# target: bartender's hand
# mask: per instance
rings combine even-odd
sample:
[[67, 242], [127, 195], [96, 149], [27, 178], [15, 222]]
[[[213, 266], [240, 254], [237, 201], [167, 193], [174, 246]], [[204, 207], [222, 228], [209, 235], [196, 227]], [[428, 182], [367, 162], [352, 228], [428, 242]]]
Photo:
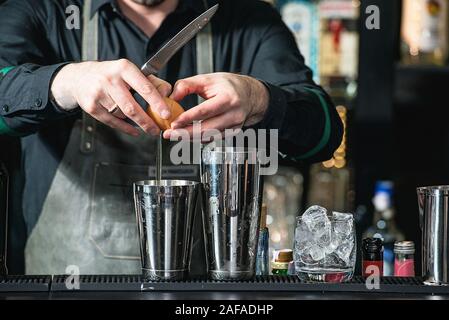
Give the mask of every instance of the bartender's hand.
[[229, 73], [214, 73], [210, 74], [200, 75], [180, 80], [175, 85], [173, 91], [170, 97], [175, 100], [179, 101], [189, 94], [197, 94], [207, 100], [197, 106], [181, 114], [172, 124], [171, 129], [164, 132], [164, 138], [169, 139], [174, 130], [182, 128], [188, 130], [191, 137], [193, 129], [192, 122], [201, 120], [201, 133], [210, 129], [216, 129], [223, 133], [225, 129], [235, 129], [255, 124], [261, 121], [268, 107], [269, 99], [269, 93], [267, 88], [259, 81], [251, 77]]
[[[51, 92], [57, 104], [64, 110], [70, 110], [79, 106], [97, 120], [128, 134], [138, 136], [139, 130], [122, 119], [128, 118], [135, 122], [145, 133], [158, 134], [159, 128], [139, 105], [130, 93], [130, 89], [133, 89], [143, 97], [153, 109], [164, 119], [168, 119], [170, 115], [170, 109], [161, 97], [170, 95], [172, 85], [154, 76], [145, 77], [136, 65], [125, 59], [115, 61], [74, 63], [65, 66], [55, 76], [51, 86]], [[120, 109], [110, 115], [109, 111], [117, 105]]]

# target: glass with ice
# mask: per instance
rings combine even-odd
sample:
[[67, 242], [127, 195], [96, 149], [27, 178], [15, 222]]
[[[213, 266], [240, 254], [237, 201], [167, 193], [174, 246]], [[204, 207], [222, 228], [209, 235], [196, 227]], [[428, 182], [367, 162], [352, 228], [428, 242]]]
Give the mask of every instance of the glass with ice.
[[343, 282], [351, 279], [354, 272], [356, 253], [355, 227], [353, 215], [348, 213], [333, 212], [329, 215], [326, 209], [318, 206], [313, 206], [305, 211], [303, 215], [297, 218], [297, 223], [295, 233], [295, 267], [296, 273], [302, 280], [318, 282]]

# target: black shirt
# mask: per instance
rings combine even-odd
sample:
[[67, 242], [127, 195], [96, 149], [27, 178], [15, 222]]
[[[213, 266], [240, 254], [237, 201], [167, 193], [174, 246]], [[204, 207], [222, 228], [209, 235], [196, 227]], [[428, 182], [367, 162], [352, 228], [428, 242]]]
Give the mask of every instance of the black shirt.
[[[36, 222], [49, 187], [65, 148], [74, 121], [80, 117], [80, 112], [71, 113], [60, 110], [49, 98], [49, 90], [52, 79], [60, 67], [67, 63], [81, 60], [81, 29], [66, 28], [66, 7], [77, 4], [82, 14], [82, 0], [10, 0], [0, 7], [0, 134], [22, 135], [23, 167], [25, 176], [24, 213], [29, 233]], [[276, 10], [266, 3], [254, 0], [222, 0], [218, 11], [212, 20], [214, 67], [215, 71], [233, 72], [248, 75], [261, 80], [267, 85], [270, 93], [269, 107], [264, 119], [255, 127], [279, 129], [279, 145], [281, 154], [297, 160], [318, 161], [329, 159], [342, 139], [342, 124], [328, 95], [313, 82], [310, 69], [306, 67], [292, 35], [282, 21]], [[92, 7], [93, 12], [99, 11], [99, 60], [126, 58], [140, 67], [169, 38], [206, 9], [202, 0], [181, 0], [177, 9], [167, 17], [154, 35], [150, 39], [133, 23], [123, 15], [114, 0], [94, 0]], [[195, 41], [191, 41], [176, 54], [158, 76], [173, 84], [176, 80], [195, 75], [196, 71]], [[196, 105], [195, 97], [188, 97], [180, 103], [187, 109]]]

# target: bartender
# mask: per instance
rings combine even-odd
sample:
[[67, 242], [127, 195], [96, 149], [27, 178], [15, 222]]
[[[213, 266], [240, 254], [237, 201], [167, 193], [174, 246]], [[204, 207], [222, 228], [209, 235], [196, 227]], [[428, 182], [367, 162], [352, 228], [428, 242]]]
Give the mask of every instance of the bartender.
[[[175, 122], [175, 128], [186, 128], [195, 120], [201, 120], [204, 128], [220, 129], [233, 128], [279, 129], [279, 153], [293, 160], [313, 162], [329, 159], [339, 145], [342, 137], [342, 124], [328, 95], [313, 82], [311, 70], [306, 66], [293, 37], [276, 11], [269, 4], [254, 0], [219, 0], [220, 6], [208, 29], [184, 46], [156, 76], [145, 77], [138, 68], [167, 41], [192, 20], [217, 2], [201, 0], [101, 0], [89, 1], [67, 0], [54, 1], [10, 0], [0, 6], [0, 135], [22, 136], [22, 152], [24, 179], [22, 207], [28, 234], [25, 256], [27, 274], [64, 274], [71, 265], [77, 266], [82, 274], [128, 274], [141, 272], [135, 222], [128, 194], [120, 186], [128, 185], [141, 169], [154, 161], [154, 137], [160, 130], [138, 103], [129, 89], [136, 91], [161, 118], [169, 118], [170, 110], [162, 97], [171, 96], [187, 110], [181, 121]], [[76, 19], [74, 8], [80, 8], [80, 28], [67, 19]]]

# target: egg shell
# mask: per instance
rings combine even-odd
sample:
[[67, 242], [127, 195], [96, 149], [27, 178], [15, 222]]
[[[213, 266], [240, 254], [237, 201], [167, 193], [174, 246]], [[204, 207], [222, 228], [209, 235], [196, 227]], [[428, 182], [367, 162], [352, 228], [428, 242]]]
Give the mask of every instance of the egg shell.
[[171, 113], [170, 117], [167, 119], [162, 119], [157, 111], [153, 111], [151, 107], [149, 106], [147, 110], [147, 113], [158, 126], [161, 130], [165, 131], [171, 127], [171, 123], [181, 114], [185, 111], [179, 103], [174, 100], [167, 97], [165, 97], [164, 100], [170, 109], [170, 113]]

